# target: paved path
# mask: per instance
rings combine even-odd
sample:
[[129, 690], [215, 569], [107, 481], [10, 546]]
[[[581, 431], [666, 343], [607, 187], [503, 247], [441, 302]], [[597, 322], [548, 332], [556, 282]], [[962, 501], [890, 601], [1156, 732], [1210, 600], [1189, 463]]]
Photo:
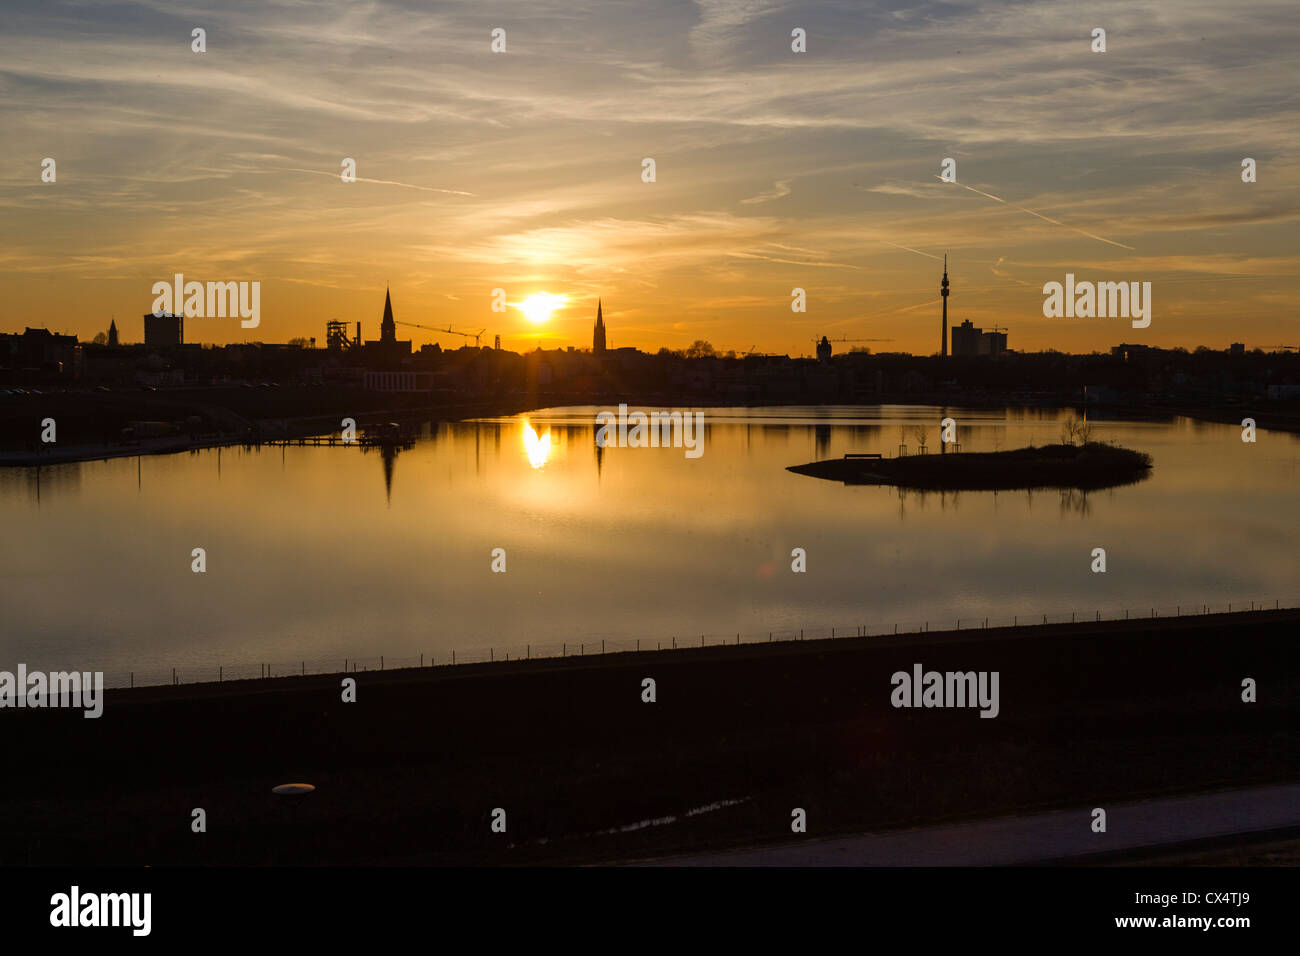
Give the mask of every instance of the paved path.
[[817, 840], [758, 849], [708, 853], [650, 861], [645, 866], [990, 866], [1062, 861], [1095, 853], [1173, 844], [1202, 839], [1300, 826], [1300, 783], [1103, 806], [1107, 813], [1107, 833], [1091, 832], [1092, 806], [954, 825]]

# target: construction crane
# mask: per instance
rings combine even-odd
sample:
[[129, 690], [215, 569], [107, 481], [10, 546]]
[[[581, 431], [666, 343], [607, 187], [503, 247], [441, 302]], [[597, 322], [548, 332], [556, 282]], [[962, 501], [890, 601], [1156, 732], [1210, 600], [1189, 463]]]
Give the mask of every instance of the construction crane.
[[[877, 342], [889, 342], [896, 341], [892, 338], [850, 338], [846, 337], [834, 338], [827, 337], [827, 341], [831, 343], [841, 342], [846, 343]], [[814, 337], [812, 341], [816, 344], [820, 344], [821, 338]]]
[[461, 332], [450, 327], [443, 328], [426, 326], [421, 324], [394, 320], [395, 324], [420, 328], [428, 331], [458, 335], [468, 339], [473, 339], [475, 348], [480, 348], [480, 337], [486, 329], [481, 329], [474, 333]]
[[1272, 345], [1270, 346], [1264, 346], [1263, 348], [1274, 350], [1300, 350], [1300, 346], [1292, 345]]

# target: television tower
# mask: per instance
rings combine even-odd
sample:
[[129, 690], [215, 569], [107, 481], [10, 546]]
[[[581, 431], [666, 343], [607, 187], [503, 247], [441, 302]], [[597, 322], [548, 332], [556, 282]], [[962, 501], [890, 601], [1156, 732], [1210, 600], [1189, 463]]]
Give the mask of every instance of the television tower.
[[941, 286], [942, 308], [941, 357], [946, 357], [948, 353], [947, 342], [948, 338], [947, 307], [947, 299], [949, 295], [949, 281], [947, 271], [946, 255], [945, 253], [944, 264], [944, 271]]

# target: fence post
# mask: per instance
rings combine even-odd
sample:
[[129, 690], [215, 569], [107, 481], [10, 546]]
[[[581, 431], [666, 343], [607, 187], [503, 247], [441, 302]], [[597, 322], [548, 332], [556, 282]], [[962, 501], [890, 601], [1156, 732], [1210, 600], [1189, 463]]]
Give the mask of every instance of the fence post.
[[131, 672], [130, 681], [130, 685], [133, 689], [133, 671]]
[[223, 676], [223, 667], [219, 665], [219, 682], [222, 682]]
[[490, 662], [494, 661], [494, 648], [490, 648]]
[[173, 685], [175, 685], [177, 681], [176, 680], [176, 670], [173, 666], [172, 670], [173, 672]]
[[305, 661], [306, 660], [302, 661], [302, 676], [305, 676]]
[[420, 661], [420, 666], [423, 667], [424, 660], [424, 656], [422, 652], [421, 654]]
[[453, 666], [455, 663], [455, 651], [453, 648], [452, 655], [452, 660]]
[[381, 656], [381, 670], [385, 669], [384, 668], [384, 658], [382, 654]]
[[602, 639], [601, 644], [602, 648], [602, 652], [600, 653], [604, 654], [605, 652], [605, 639]]

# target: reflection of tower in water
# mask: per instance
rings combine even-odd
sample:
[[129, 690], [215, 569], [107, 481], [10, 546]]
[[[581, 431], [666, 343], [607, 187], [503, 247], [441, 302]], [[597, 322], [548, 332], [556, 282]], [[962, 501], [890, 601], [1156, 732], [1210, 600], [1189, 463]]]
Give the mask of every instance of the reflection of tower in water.
[[391, 494], [395, 460], [399, 450], [397, 446], [392, 444], [384, 444], [380, 449], [383, 466], [387, 501], [391, 505]]
[[78, 462], [72, 462], [18, 469], [18, 471], [38, 506], [42, 499], [42, 492], [76, 491], [81, 487], [82, 465]]
[[828, 453], [831, 441], [831, 425], [823, 423], [814, 424], [815, 452], [815, 456], [817, 460], [824, 458]]

